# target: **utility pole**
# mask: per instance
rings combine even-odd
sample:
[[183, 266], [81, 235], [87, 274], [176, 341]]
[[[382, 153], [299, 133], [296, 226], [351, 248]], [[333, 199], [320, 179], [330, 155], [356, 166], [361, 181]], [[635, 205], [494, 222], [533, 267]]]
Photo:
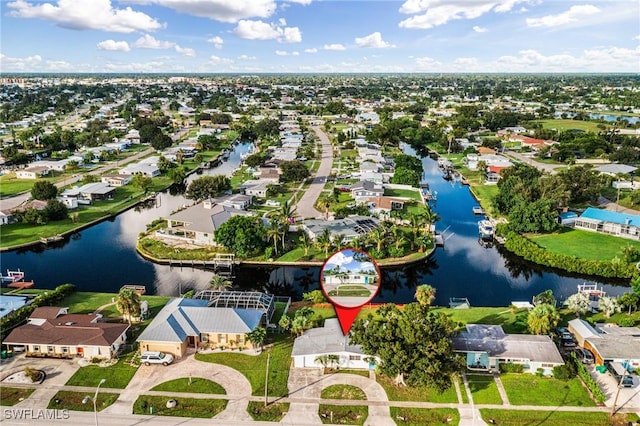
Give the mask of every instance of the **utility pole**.
[[265, 375], [265, 395], [264, 406], [266, 407], [268, 404], [268, 385], [269, 371], [270, 357], [270, 353], [268, 353], [267, 358], [266, 370]]
[[[615, 398], [612, 406], [611, 417], [615, 416], [616, 410], [616, 406], [619, 395], [622, 385], [623, 382], [627, 374], [627, 367], [623, 365], [624, 369], [624, 372], [620, 379], [618, 384]], [[624, 363], [626, 364], [624, 365], [628, 365], [628, 361]]]

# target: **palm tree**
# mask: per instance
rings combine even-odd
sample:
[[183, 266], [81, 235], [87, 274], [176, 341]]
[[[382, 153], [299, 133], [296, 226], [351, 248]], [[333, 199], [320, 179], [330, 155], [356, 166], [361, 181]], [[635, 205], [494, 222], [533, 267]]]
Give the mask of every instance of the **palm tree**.
[[426, 284], [422, 284], [416, 288], [415, 297], [419, 304], [423, 306], [430, 306], [435, 298], [436, 289], [430, 285]]
[[116, 301], [116, 308], [127, 320], [130, 325], [132, 321], [132, 317], [138, 317], [140, 314], [140, 299], [138, 293], [134, 290], [130, 288], [123, 288], [118, 294]]
[[345, 234], [338, 234], [333, 237], [333, 242], [337, 250], [340, 250], [345, 244], [345, 238], [346, 238]]
[[267, 235], [267, 239], [272, 240], [274, 245], [275, 253], [276, 257], [278, 254], [278, 243], [282, 234], [281, 224], [276, 220], [272, 219], [269, 224], [266, 230]]
[[385, 231], [382, 227], [377, 227], [369, 232], [368, 238], [372, 243], [376, 244], [376, 250], [381, 253], [383, 244], [387, 241], [387, 235]]
[[292, 203], [286, 202], [281, 206], [281, 209], [277, 211], [274, 217], [276, 219], [281, 223], [282, 229], [281, 237], [282, 241], [281, 243], [284, 251], [285, 243], [285, 239], [286, 235], [290, 228], [290, 220], [294, 215], [295, 211], [295, 207], [292, 208]]
[[315, 242], [318, 247], [325, 252], [325, 257], [328, 257], [328, 253], [329, 249], [333, 246], [333, 244], [329, 230], [325, 228], [322, 233], [322, 234], [317, 237]]
[[247, 340], [253, 344], [254, 348], [257, 347], [262, 348], [262, 346], [267, 334], [267, 330], [263, 327], [258, 327], [246, 335]]
[[227, 289], [232, 286], [232, 282], [226, 277], [218, 274], [214, 274], [211, 279], [209, 283], [209, 287], [213, 290], [218, 291], [223, 291]]
[[396, 225], [393, 225], [391, 229], [391, 233], [393, 237], [395, 243], [395, 247], [397, 251], [398, 250], [402, 244], [406, 241], [404, 232], [401, 228]]
[[303, 248], [306, 256], [308, 255], [308, 252], [312, 244], [312, 242], [310, 238], [307, 233], [303, 231], [301, 235], [299, 237], [299, 241]]

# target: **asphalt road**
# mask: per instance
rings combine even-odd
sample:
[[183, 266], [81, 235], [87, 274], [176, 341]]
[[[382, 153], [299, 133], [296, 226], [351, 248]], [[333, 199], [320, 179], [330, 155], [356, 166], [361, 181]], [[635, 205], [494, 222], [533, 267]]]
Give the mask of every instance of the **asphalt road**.
[[305, 190], [303, 195], [298, 202], [296, 206], [296, 211], [299, 217], [303, 219], [316, 218], [321, 218], [325, 214], [315, 209], [314, 205], [321, 193], [328, 177], [331, 171], [333, 159], [333, 152], [331, 144], [326, 134], [322, 131], [320, 127], [315, 126], [311, 127], [321, 140], [322, 152], [320, 166], [314, 177], [310, 187]]

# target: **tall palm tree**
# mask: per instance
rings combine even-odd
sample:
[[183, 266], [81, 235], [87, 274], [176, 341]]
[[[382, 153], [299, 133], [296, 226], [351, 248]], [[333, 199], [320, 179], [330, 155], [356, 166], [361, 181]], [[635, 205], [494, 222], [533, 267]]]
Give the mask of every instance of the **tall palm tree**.
[[224, 291], [232, 286], [232, 282], [227, 277], [218, 274], [214, 274], [211, 279], [209, 283], [209, 287], [213, 290], [218, 291]]
[[382, 252], [382, 247], [385, 242], [387, 242], [387, 234], [382, 227], [378, 227], [368, 232], [368, 238], [372, 243], [376, 244], [376, 248], [378, 252]]
[[262, 348], [262, 346], [267, 334], [267, 330], [263, 327], [258, 327], [252, 331], [247, 333], [246, 338], [253, 344], [254, 348], [257, 347]]
[[123, 288], [118, 294], [116, 300], [116, 308], [127, 320], [130, 325], [132, 321], [132, 317], [138, 317], [140, 314], [140, 299], [138, 293], [134, 289], [128, 288]]
[[290, 228], [291, 223], [290, 221], [294, 216], [295, 211], [295, 207], [292, 207], [293, 203], [285, 202], [280, 209], [275, 212], [274, 218], [279, 221], [282, 228], [282, 232], [281, 237], [282, 240], [281, 243], [284, 250], [285, 244], [285, 239], [286, 235]]
[[333, 246], [333, 244], [329, 230], [325, 228], [322, 233], [322, 234], [317, 237], [316, 240], [316, 244], [319, 248], [325, 252], [325, 257], [328, 257], [328, 253], [329, 249]]
[[267, 238], [268, 239], [273, 241], [276, 257], [278, 254], [278, 243], [283, 232], [282, 231], [281, 225], [276, 219], [272, 219], [269, 224], [266, 230]]
[[435, 298], [436, 289], [430, 285], [426, 284], [422, 284], [416, 288], [415, 297], [419, 304], [423, 306], [430, 306]]
[[391, 227], [391, 234], [395, 243], [395, 247], [397, 251], [400, 247], [406, 240], [404, 233], [404, 232], [401, 228], [396, 225], [395, 225]]
[[312, 245], [312, 242], [310, 238], [307, 233], [303, 231], [301, 235], [299, 237], [299, 241], [303, 248], [305, 253], [305, 256], [307, 256], [309, 250]]

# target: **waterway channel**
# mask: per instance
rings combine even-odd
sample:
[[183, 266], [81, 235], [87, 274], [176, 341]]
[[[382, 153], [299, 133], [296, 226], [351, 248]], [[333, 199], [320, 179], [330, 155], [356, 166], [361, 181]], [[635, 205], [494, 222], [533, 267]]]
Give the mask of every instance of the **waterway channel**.
[[[546, 289], [552, 289], [557, 296], [564, 298], [576, 291], [577, 285], [584, 282], [586, 278], [572, 277], [559, 271], [551, 271], [526, 262], [495, 247], [485, 247], [479, 244], [477, 223], [480, 217], [472, 214], [472, 207], [477, 204], [467, 187], [458, 182], [445, 181], [435, 161], [427, 157], [423, 157], [424, 179], [439, 196], [433, 207], [440, 219], [436, 226], [438, 231], [445, 231], [445, 247], [437, 249], [428, 260], [406, 267], [383, 270], [381, 291], [373, 302], [412, 302], [416, 284], [429, 283], [437, 288], [436, 304], [446, 305], [451, 297], [467, 297], [473, 306], [507, 306], [513, 301], [531, 300], [532, 296]], [[75, 234], [71, 238], [56, 246], [6, 252], [1, 254], [1, 270], [21, 268], [26, 274], [26, 279], [35, 281], [37, 288], [53, 288], [63, 283], [74, 283], [80, 291], [99, 291], [116, 292], [124, 284], [145, 284], [148, 294], [177, 295], [190, 289], [205, 289], [213, 272], [189, 267], [171, 267], [152, 263], [141, 258], [135, 250], [136, 238], [150, 222], [191, 202], [178, 194], [166, 191], [159, 195], [157, 202], [131, 209], [111, 219]], [[242, 267], [237, 269], [234, 285], [243, 289], [267, 289], [276, 294], [286, 294], [298, 299], [302, 292], [319, 288], [319, 267]], [[236, 145], [226, 162], [204, 173], [230, 175], [241, 162], [240, 156], [251, 149], [251, 143], [241, 143]], [[609, 294], [619, 295], [628, 289], [610, 282], [603, 286]], [[409, 148], [404, 148], [409, 154], [416, 154]]]

